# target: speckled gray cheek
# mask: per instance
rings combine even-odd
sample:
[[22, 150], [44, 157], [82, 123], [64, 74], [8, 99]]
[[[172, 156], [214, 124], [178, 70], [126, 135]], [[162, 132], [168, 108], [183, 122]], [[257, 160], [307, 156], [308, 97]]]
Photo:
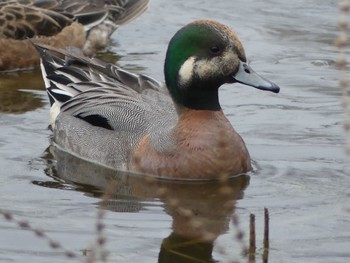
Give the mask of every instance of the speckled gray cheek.
[[238, 70], [239, 64], [239, 60], [240, 60], [237, 54], [237, 53], [230, 51], [232, 52], [227, 51], [224, 56], [223, 59], [223, 65], [224, 65], [222, 69], [225, 76], [230, 75], [234, 73]]
[[213, 76], [217, 75], [218, 67], [218, 66], [221, 63], [218, 57], [214, 58], [210, 59], [212, 60], [205, 59], [199, 60], [195, 65], [194, 69], [195, 75], [202, 79], [202, 80], [211, 78]]
[[196, 61], [193, 68], [193, 73], [201, 79], [208, 79], [219, 76], [226, 77], [234, 73], [238, 70], [239, 63], [239, 59], [237, 54], [231, 48], [227, 48], [222, 54], [221, 56], [217, 56], [210, 59], [204, 59]]

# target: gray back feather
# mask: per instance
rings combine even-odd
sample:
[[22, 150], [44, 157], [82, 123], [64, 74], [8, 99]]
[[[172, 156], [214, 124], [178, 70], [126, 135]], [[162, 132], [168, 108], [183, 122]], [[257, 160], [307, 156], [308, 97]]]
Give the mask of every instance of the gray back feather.
[[[122, 168], [126, 165], [130, 152], [145, 134], [151, 134], [151, 143], [159, 150], [164, 151], [171, 147], [170, 131], [177, 122], [178, 118], [174, 104], [165, 86], [157, 81], [149, 77], [128, 72], [116, 66], [92, 59], [70, 54], [65, 51], [59, 51], [67, 56], [66, 60], [58, 60], [46, 51], [44, 46], [39, 46], [39, 51], [44, 54], [42, 64], [46, 74], [46, 83], [49, 95], [57, 102], [61, 103], [61, 112], [58, 116], [54, 133], [54, 140], [59, 146], [80, 156], [117, 168]], [[85, 121], [90, 116], [98, 116], [109, 123], [109, 129], [92, 125]], [[70, 98], [64, 102], [59, 100], [61, 96], [55, 96], [60, 93], [70, 94]], [[56, 78], [57, 75], [64, 75], [65, 78]], [[77, 76], [82, 76], [82, 81], [77, 80]], [[60, 83], [61, 79], [66, 83]]]

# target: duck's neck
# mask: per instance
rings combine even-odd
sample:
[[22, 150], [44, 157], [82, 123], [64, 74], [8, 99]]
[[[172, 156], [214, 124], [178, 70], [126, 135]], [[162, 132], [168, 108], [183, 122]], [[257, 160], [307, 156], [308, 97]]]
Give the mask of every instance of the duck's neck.
[[221, 107], [219, 101], [218, 89], [217, 88], [211, 89], [204, 89], [199, 88], [193, 90], [191, 87], [191, 90], [187, 90], [185, 95], [182, 100], [183, 105], [188, 108], [195, 110], [219, 111], [221, 110]]
[[189, 109], [197, 110], [220, 111], [221, 107], [219, 101], [219, 95], [218, 93], [219, 85], [215, 83], [206, 83], [205, 87], [202, 83], [194, 81], [191, 83], [191, 87], [186, 86], [185, 88], [177, 83], [174, 85], [171, 83], [168, 84], [168, 89], [175, 103]]

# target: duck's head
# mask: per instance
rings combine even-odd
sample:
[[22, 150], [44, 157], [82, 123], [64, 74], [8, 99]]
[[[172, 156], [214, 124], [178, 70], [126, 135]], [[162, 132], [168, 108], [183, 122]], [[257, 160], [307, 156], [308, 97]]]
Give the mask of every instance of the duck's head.
[[225, 83], [232, 83], [237, 82], [251, 86], [258, 89], [271, 91], [277, 93], [279, 92], [279, 87], [275, 84], [263, 78], [254, 72], [248, 64], [242, 44], [234, 32], [226, 26], [217, 22], [209, 20], [199, 20], [189, 24], [182, 28], [175, 34], [171, 40], [167, 51], [164, 70], [166, 83], [171, 95], [176, 103], [189, 108], [201, 110], [221, 110], [218, 98], [218, 88]]

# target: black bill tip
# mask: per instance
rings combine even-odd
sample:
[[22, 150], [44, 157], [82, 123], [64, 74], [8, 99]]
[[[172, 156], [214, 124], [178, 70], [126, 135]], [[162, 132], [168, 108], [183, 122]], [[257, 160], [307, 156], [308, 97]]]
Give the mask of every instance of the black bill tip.
[[261, 90], [270, 91], [274, 93], [279, 93], [280, 91], [280, 87], [274, 83], [270, 82], [271, 85], [269, 86], [256, 86], [254, 87]]

